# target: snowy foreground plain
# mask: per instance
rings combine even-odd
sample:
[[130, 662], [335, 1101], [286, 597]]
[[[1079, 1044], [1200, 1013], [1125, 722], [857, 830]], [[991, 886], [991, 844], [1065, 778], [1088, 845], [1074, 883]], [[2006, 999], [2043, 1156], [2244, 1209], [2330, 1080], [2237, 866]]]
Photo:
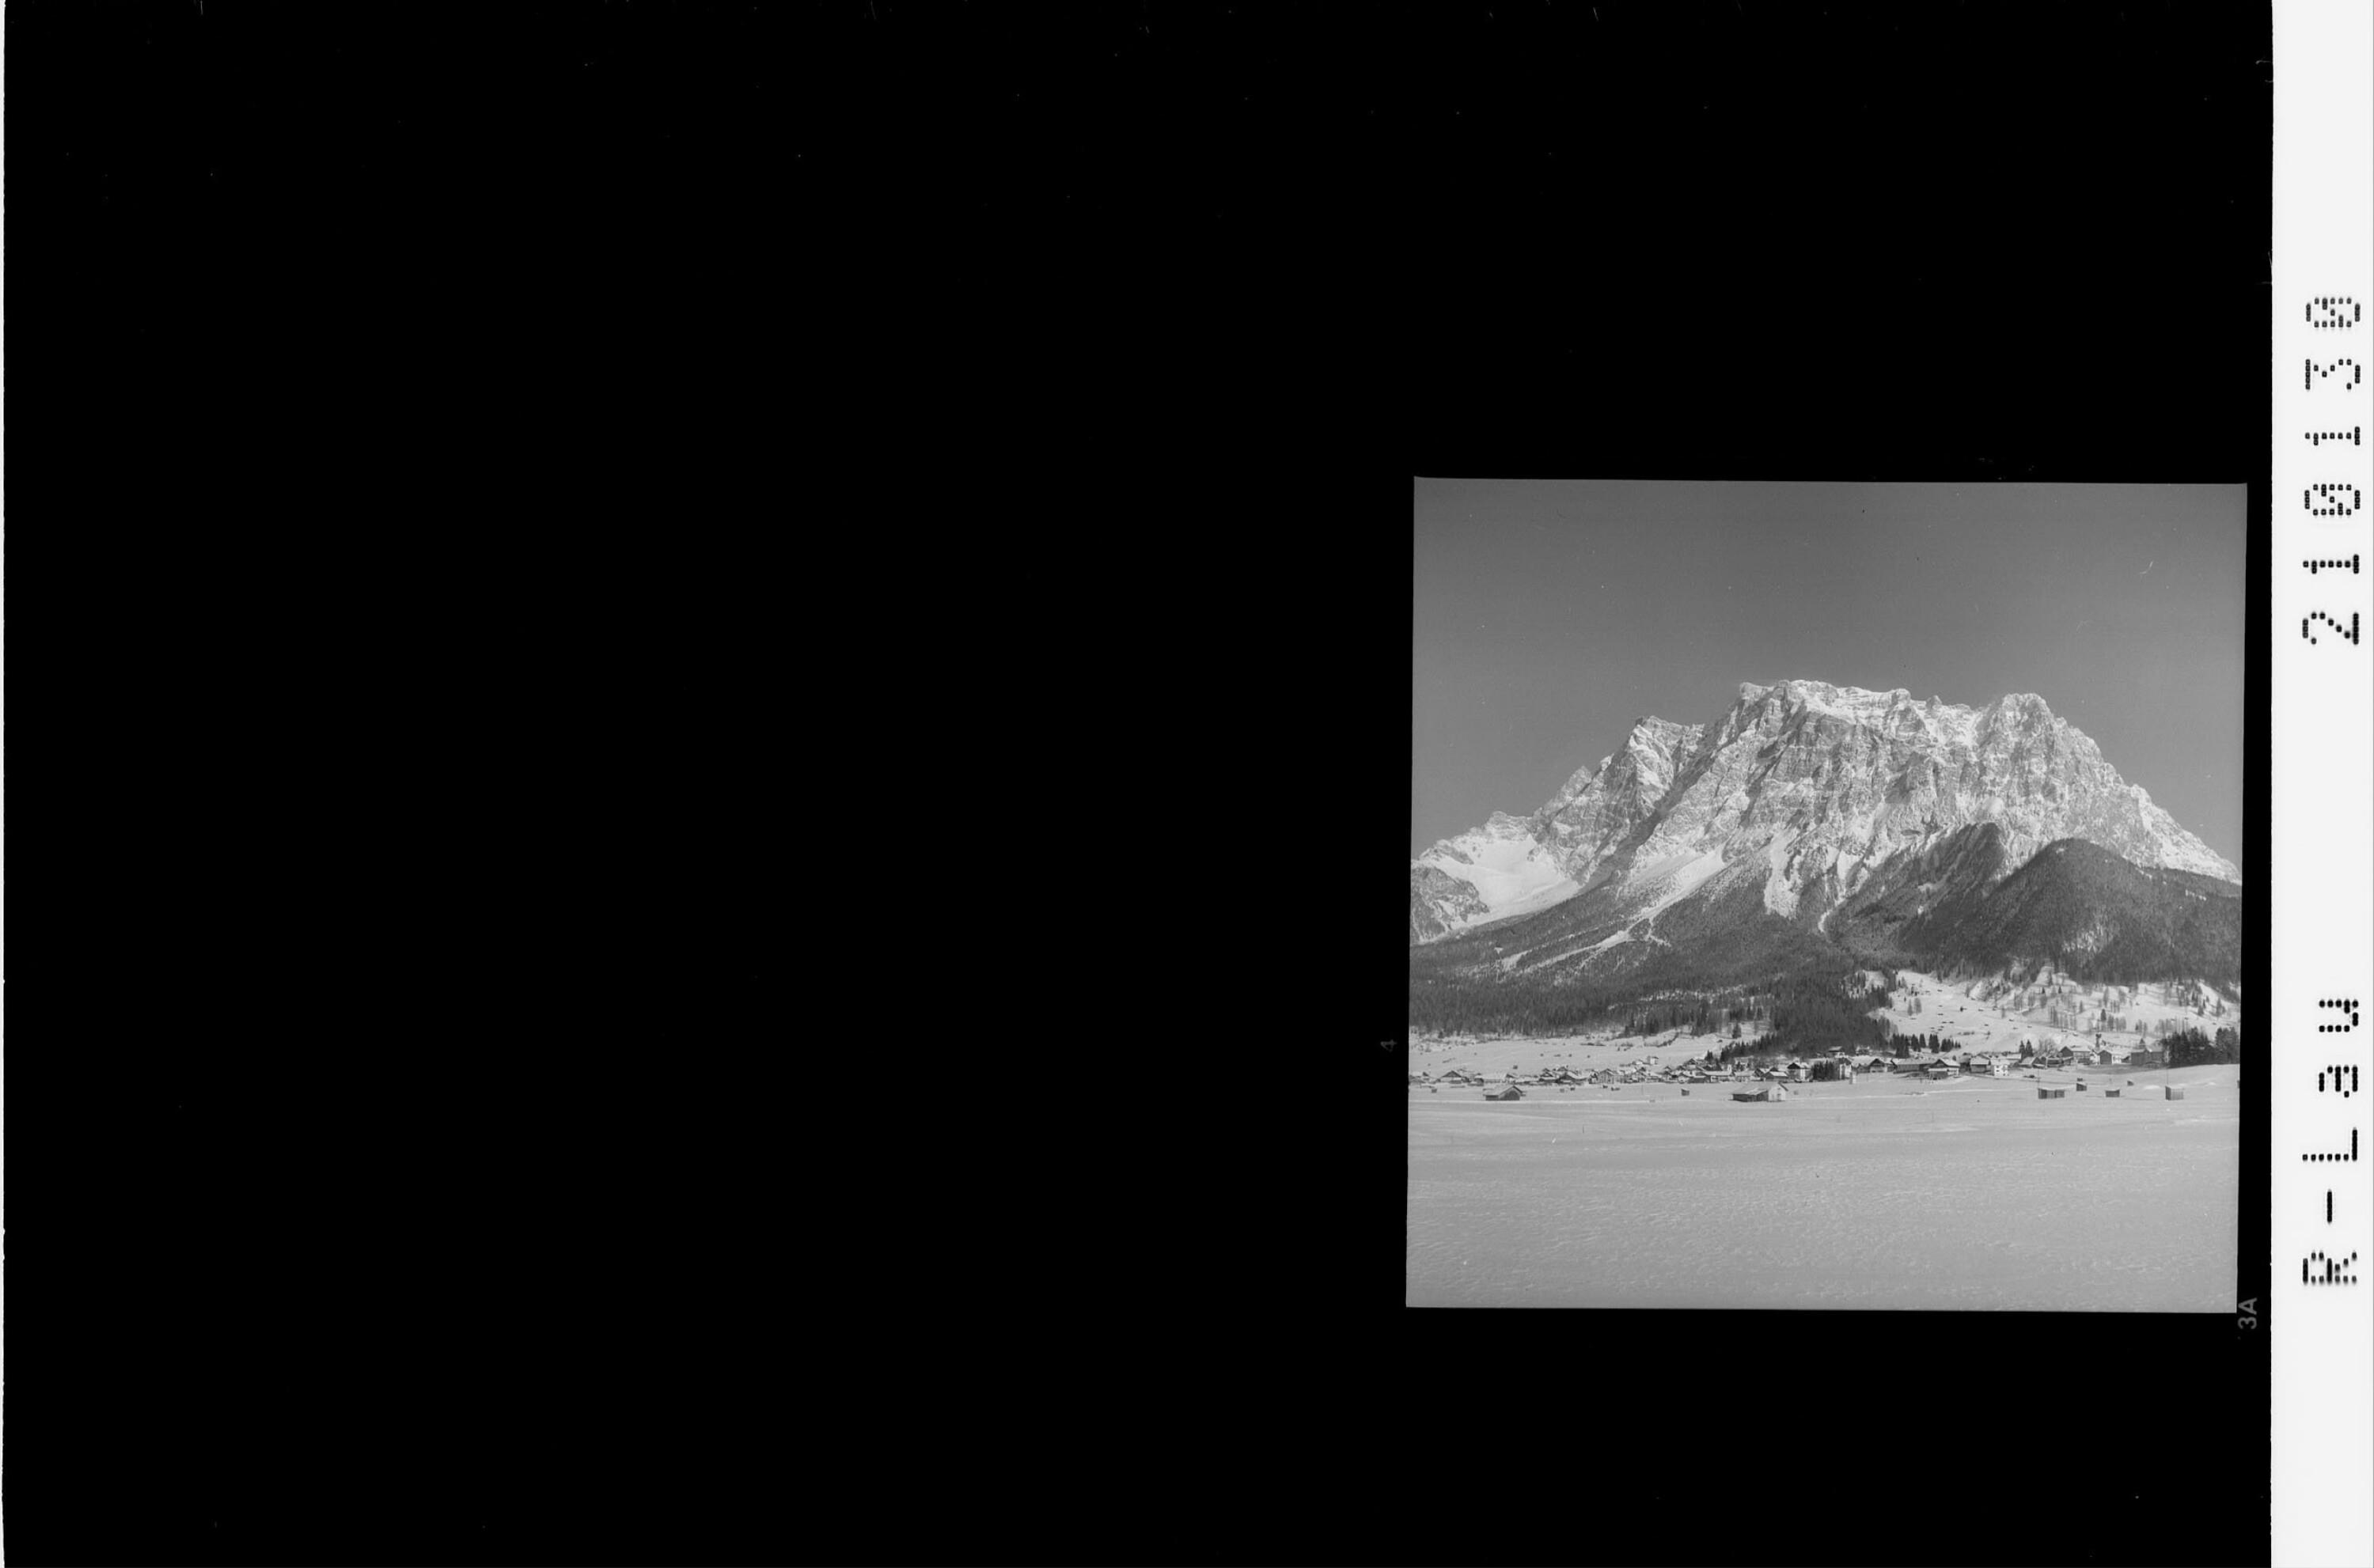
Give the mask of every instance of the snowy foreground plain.
[[1737, 1104], [1724, 1086], [1529, 1089], [1523, 1101], [1490, 1104], [1472, 1088], [1411, 1091], [1405, 1286], [1408, 1305], [1987, 1309], [2215, 1312], [2231, 1310], [2238, 1235], [2239, 1092], [2231, 1065], [2176, 1071], [2185, 1099], [2165, 1100], [2154, 1074], [2088, 1077], [2088, 1089], [2045, 1102], [2023, 1078], [1920, 1085], [1904, 1078], [1796, 1085], [1782, 1104]]
[[[2120, 1066], [2044, 1072], [2067, 1097], [2039, 1102], [2034, 1082], [2016, 1075], [1935, 1083], [1893, 1075], [1792, 1085], [1785, 1103], [1738, 1104], [1725, 1083], [1528, 1088], [1522, 1101], [1489, 1103], [1472, 1086], [1410, 1089], [1405, 1297], [1410, 1305], [1674, 1306], [2227, 1312], [2231, 1310], [2239, 1219], [2239, 1071], [2232, 1064], [2137, 1072]], [[1411, 1053], [1414, 1071], [1463, 1067], [1493, 1078], [1550, 1067], [1628, 1067], [1655, 1053], [1670, 1068], [1715, 1042], [1685, 1036], [1631, 1044], [1603, 1037], [1428, 1044]], [[2057, 1035], [1958, 999], [1935, 998], [1913, 1025], [1954, 1030], [1966, 1049], [1992, 1034]], [[2164, 1082], [2186, 1091], [2182, 1101], [2165, 1099]]]

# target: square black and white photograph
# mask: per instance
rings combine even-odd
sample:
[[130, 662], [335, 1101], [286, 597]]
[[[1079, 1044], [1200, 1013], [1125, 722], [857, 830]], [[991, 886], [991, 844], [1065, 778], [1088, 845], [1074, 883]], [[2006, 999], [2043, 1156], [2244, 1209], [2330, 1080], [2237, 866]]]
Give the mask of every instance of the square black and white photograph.
[[1415, 486], [1406, 1293], [1408, 1305], [2215, 1313], [2232, 1309], [2243, 1075], [2258, 1071], [2243, 967], [2245, 485], [1584, 482], [1419, 480]]

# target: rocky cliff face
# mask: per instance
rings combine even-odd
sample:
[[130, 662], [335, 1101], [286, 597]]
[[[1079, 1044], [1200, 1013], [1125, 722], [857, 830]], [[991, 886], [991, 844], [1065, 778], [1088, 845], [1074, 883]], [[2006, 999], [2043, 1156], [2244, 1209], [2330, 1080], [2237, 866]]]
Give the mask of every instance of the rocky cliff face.
[[2055, 839], [2082, 838], [2132, 862], [2239, 882], [2239, 872], [2110, 768], [2093, 742], [2032, 695], [2010, 695], [1980, 709], [1798, 679], [1769, 686], [1744, 684], [1731, 710], [1711, 726], [1641, 719], [1618, 752], [1580, 771], [1530, 818], [1498, 815], [1483, 826], [1438, 844], [1412, 862], [1411, 940], [1416, 943], [1591, 894], [1611, 914], [1652, 915], [1700, 889], [1735, 895], [1749, 877], [1760, 878], [1764, 908], [1818, 930], [1831, 909], [1898, 857], [1920, 854], [1961, 829], [1984, 823], [1998, 829], [2003, 876]]

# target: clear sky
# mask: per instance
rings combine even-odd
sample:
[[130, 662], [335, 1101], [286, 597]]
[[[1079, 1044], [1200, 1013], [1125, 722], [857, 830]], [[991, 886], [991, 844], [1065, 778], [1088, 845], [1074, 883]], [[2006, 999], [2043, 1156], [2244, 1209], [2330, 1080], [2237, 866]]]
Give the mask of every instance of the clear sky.
[[2096, 741], [2109, 763], [2217, 852], [2242, 868], [2245, 486], [1806, 484], [1422, 480], [1416, 483], [1412, 855], [1499, 812], [1535, 811], [1575, 769], [1616, 750], [1639, 717], [1711, 723], [1733, 703], [1739, 683], [1805, 678], [1979, 707], [2010, 692], [2031, 692]]

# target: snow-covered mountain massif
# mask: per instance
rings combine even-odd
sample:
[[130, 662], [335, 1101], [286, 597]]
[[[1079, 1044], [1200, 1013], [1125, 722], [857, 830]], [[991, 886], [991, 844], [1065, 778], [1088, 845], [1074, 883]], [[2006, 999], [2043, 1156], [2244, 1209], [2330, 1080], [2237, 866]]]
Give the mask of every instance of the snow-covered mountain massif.
[[[1983, 887], [2000, 884], [2056, 840], [2084, 840], [2148, 873], [2160, 870], [2239, 884], [2239, 872], [2110, 767], [2093, 741], [2031, 695], [2008, 695], [1980, 709], [1801, 679], [1742, 686], [1731, 710], [1711, 726], [1639, 720], [1619, 751], [1580, 771], [1529, 818], [1497, 813], [1485, 825], [1437, 844], [1411, 862], [1410, 940], [1414, 946], [1503, 922], [1557, 907], [1557, 933], [1546, 952], [1507, 954], [1500, 967], [1572, 962], [1585, 969], [1627, 943], [1670, 944], [1676, 932], [1713, 933], [1752, 909], [1825, 936], [1834, 912], [1852, 917], [1885, 895], [1890, 919], [1919, 921], [1930, 863], [1968, 861], [1969, 830], [1986, 824]], [[2182, 876], [2165, 885], [2180, 901], [2219, 895]]]

